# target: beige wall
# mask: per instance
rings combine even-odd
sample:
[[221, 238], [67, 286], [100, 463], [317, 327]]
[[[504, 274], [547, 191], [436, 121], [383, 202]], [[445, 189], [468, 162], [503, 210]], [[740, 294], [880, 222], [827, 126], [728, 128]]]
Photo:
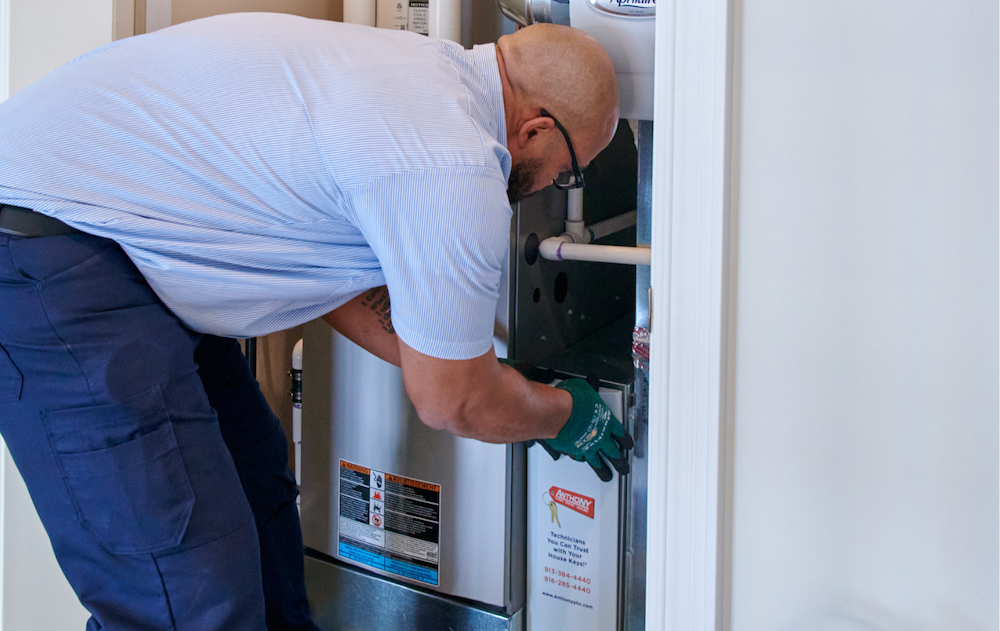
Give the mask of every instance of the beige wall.
[[[174, 24], [218, 14], [237, 12], [279, 12], [314, 18], [341, 21], [343, 11], [343, 0], [173, 0], [171, 10]], [[481, 43], [493, 42], [505, 32], [512, 32], [514, 24], [502, 16], [494, 0], [462, 0], [462, 43], [467, 47]], [[138, 16], [146, 0], [136, 0]]]
[[334, 20], [340, 20], [342, 16], [342, 0], [172, 0], [172, 20], [174, 24], [219, 14], [238, 12], [272, 12], [292, 14], [305, 17]]

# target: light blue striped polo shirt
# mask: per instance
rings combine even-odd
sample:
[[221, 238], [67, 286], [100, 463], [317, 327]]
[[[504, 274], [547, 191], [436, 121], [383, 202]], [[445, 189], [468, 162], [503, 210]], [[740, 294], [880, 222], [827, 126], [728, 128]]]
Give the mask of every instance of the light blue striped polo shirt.
[[493, 44], [467, 51], [456, 44], [411, 33], [275, 14], [222, 15], [119, 41], [82, 56], [0, 104], [0, 201], [53, 215], [77, 228], [119, 242], [166, 305], [195, 330], [229, 336], [253, 336], [287, 328], [325, 314], [368, 288], [388, 284], [395, 330], [408, 345], [435, 358], [464, 359], [478, 356], [490, 349], [501, 268], [508, 242], [510, 211], [505, 191], [512, 161], [507, 150], [502, 88]]

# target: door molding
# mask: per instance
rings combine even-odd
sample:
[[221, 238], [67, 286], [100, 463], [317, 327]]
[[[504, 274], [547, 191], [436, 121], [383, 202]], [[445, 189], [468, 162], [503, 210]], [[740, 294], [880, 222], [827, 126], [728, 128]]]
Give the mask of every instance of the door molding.
[[728, 626], [728, 529], [727, 470], [728, 367], [729, 226], [733, 49], [732, 6], [729, 0], [674, 0], [657, 3], [652, 210], [652, 276], [647, 591], [646, 628], [673, 631], [718, 631]]
[[112, 11], [113, 18], [112, 39], [114, 41], [128, 37], [133, 36], [135, 32], [136, 6], [141, 0], [113, 0]]
[[[5, 553], [6, 527], [7, 449], [5, 443], [0, 438], [0, 631], [3, 631], [4, 625], [5, 561], [6, 557]], [[10, 0], [0, 0], [0, 102], [4, 101], [9, 97], [10, 83]]]

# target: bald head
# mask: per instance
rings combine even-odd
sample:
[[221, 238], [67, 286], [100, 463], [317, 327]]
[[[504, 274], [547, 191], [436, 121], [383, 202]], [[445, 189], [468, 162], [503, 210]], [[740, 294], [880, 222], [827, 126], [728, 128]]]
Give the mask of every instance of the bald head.
[[542, 107], [552, 114], [565, 127], [582, 154], [581, 159], [588, 161], [610, 142], [618, 119], [618, 91], [614, 68], [608, 54], [596, 40], [581, 30], [561, 25], [535, 24], [499, 38], [497, 46], [503, 58], [507, 78], [514, 98], [514, 109], [536, 116]]

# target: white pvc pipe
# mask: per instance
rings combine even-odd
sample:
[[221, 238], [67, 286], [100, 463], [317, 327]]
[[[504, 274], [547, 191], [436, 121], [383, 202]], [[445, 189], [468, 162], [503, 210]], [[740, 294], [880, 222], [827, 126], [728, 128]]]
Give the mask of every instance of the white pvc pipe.
[[343, 21], [346, 23], [358, 24], [372, 27], [376, 26], [376, 0], [344, 0], [343, 5]]
[[571, 242], [576, 243], [589, 243], [590, 239], [585, 227], [583, 216], [583, 189], [581, 188], [567, 190], [567, 215], [565, 225], [565, 235], [571, 236]]
[[650, 265], [651, 257], [649, 247], [627, 247], [572, 243], [564, 236], [547, 238], [542, 241], [539, 247], [539, 252], [542, 257], [549, 260], [571, 260], [612, 263], [635, 265]]
[[587, 227], [589, 233], [590, 241], [594, 241], [615, 233], [635, 225], [637, 221], [637, 211], [631, 211]]
[[301, 396], [295, 396], [295, 380], [300, 380], [303, 363], [303, 340], [299, 339], [293, 347], [292, 356], [293, 396], [292, 425], [292, 438], [294, 447], [295, 477], [297, 485], [301, 483], [302, 422], [302, 409]]
[[429, 0], [429, 11], [428, 15], [429, 23], [429, 36], [438, 39], [445, 39], [461, 43], [461, 0]]

